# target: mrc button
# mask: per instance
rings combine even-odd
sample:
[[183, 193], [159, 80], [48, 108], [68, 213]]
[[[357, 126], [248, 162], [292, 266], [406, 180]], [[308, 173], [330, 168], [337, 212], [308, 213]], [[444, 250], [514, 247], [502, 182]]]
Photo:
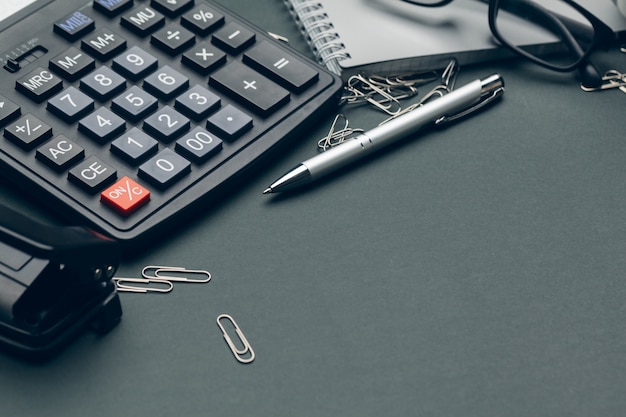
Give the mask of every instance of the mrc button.
[[39, 67], [30, 73], [16, 81], [16, 89], [36, 102], [40, 102], [50, 97], [55, 93], [63, 88], [63, 84], [61, 79], [48, 70], [41, 67]]
[[79, 11], [77, 11], [54, 23], [54, 31], [69, 40], [74, 41], [95, 28], [95, 23], [92, 18]]

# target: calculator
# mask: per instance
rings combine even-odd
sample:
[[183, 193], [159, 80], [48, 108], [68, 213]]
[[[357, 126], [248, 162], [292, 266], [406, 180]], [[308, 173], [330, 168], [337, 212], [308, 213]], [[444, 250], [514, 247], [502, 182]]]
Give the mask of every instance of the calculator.
[[172, 226], [209, 209], [283, 149], [318, 118], [337, 105], [342, 87], [341, 79], [218, 3], [202, 0], [39, 0], [5, 23], [0, 35], [0, 70], [0, 174], [19, 189], [75, 224], [85, 225], [129, 245], [142, 242]]

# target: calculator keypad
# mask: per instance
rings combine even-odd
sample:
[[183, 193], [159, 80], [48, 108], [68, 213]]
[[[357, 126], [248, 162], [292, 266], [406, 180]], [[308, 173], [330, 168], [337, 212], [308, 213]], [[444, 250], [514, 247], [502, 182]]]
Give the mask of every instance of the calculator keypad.
[[[0, 125], [5, 128], [0, 141], [0, 156], [23, 166], [19, 173], [42, 184], [66, 209], [78, 212], [94, 226], [123, 241], [139, 238], [146, 232], [155, 230], [181, 207], [188, 207], [255, 160], [280, 141], [295, 127], [305, 122], [316, 109], [335, 102], [341, 87], [340, 81], [217, 5], [209, 2], [188, 0], [114, 1], [94, 0], [92, 6], [68, 12], [65, 18], [54, 22], [43, 37], [54, 38], [46, 48], [48, 55], [20, 71], [12, 81], [16, 96], [0, 96]], [[320, 103], [312, 109], [309, 103], [314, 100]]]

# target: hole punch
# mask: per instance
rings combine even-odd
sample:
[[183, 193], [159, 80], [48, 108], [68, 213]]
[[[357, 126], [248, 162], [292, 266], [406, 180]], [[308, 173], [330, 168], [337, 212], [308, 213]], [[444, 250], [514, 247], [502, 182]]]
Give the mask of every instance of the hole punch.
[[[203, 270], [194, 270], [183, 267], [162, 266], [148, 265], [142, 269], [142, 277], [148, 279], [176, 282], [197, 283], [206, 283], [210, 281], [212, 277], [209, 271]], [[176, 275], [162, 275], [167, 273], [172, 274], [178, 274]], [[205, 278], [199, 278], [203, 276]]]
[[[237, 324], [231, 316], [227, 314], [222, 314], [217, 317], [217, 323], [222, 333], [225, 340], [237, 361], [244, 364], [251, 363], [256, 357], [255, 353], [247, 339]], [[228, 321], [233, 327], [243, 346], [242, 348], [238, 348], [235, 343], [226, 330], [221, 321]]]

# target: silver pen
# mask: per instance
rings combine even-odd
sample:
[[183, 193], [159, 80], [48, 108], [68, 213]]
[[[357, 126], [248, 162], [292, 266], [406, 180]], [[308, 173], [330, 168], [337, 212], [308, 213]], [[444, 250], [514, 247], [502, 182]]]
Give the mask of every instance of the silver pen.
[[274, 182], [262, 193], [266, 194], [287, 191], [307, 184], [322, 177], [406, 136], [431, 123], [440, 124], [447, 121], [457, 119], [467, 115], [502, 95], [504, 91], [504, 79], [498, 74], [494, 74], [482, 79], [478, 79], [443, 96], [396, 118], [391, 120], [337, 146], [304, 161]]

